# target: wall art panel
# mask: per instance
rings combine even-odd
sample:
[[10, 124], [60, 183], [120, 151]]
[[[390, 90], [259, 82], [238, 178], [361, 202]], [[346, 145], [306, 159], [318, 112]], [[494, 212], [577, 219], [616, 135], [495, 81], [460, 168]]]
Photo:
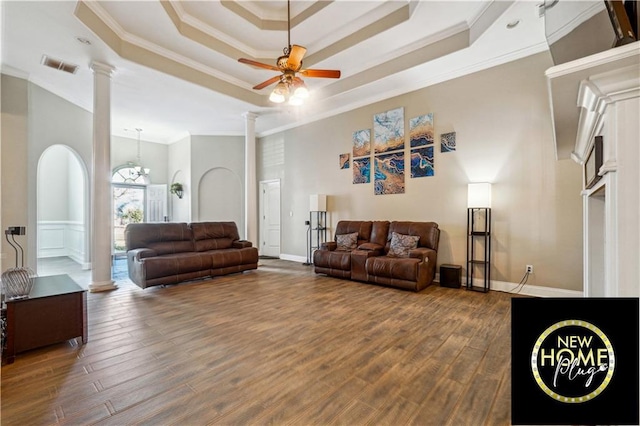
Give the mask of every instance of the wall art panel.
[[353, 184], [361, 184], [370, 182], [370, 160], [369, 156], [364, 158], [354, 159], [353, 162]]
[[353, 132], [352, 138], [353, 144], [353, 154], [354, 158], [357, 157], [367, 156], [371, 154], [370, 139], [370, 129], [366, 129]]
[[374, 143], [375, 153], [377, 154], [404, 149], [404, 108], [398, 108], [374, 115]]
[[411, 150], [411, 159], [410, 161], [411, 165], [411, 178], [434, 176], [434, 146], [429, 146], [427, 147], [419, 148]]
[[434, 143], [433, 114], [433, 113], [422, 115], [409, 120], [410, 148], [418, 147]]
[[405, 192], [404, 169], [404, 151], [380, 155], [375, 156], [375, 171], [374, 190], [376, 195], [391, 194], [402, 194]]

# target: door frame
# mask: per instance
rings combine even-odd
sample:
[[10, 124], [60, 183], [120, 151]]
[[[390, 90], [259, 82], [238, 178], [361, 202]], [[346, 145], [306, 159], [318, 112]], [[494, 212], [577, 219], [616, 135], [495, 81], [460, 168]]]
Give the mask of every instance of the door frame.
[[265, 213], [264, 206], [264, 200], [265, 192], [264, 190], [267, 184], [276, 183], [277, 181], [280, 195], [280, 217], [278, 217], [279, 229], [280, 229], [278, 237], [279, 241], [278, 248], [279, 246], [279, 256], [281, 253], [281, 240], [282, 242], [281, 233], [282, 235], [281, 229], [282, 223], [281, 219], [282, 215], [281, 190], [281, 179], [270, 179], [268, 180], [263, 180], [258, 182], [259, 190], [259, 234], [258, 249], [260, 254], [262, 254], [262, 248], [266, 239], [265, 238], [265, 227], [263, 226]]

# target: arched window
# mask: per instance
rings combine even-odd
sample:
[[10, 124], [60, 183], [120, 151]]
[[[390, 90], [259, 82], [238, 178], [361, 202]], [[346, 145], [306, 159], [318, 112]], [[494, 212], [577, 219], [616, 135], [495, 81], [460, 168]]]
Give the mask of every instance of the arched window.
[[116, 184], [118, 183], [122, 184], [137, 185], [144, 185], [148, 184], [148, 177], [139, 170], [138, 171], [138, 167], [132, 166], [126, 166], [116, 169], [112, 177], [112, 183]]

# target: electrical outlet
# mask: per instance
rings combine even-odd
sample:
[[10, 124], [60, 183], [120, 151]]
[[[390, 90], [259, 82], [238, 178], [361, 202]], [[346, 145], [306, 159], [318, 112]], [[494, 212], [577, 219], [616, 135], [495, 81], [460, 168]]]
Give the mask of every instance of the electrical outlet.
[[9, 227], [5, 230], [5, 234], [10, 235], [25, 235], [26, 230], [25, 227], [17, 226], [12, 226], [10, 227]]
[[532, 274], [533, 272], [533, 265], [526, 265], [526, 273], [528, 274]]

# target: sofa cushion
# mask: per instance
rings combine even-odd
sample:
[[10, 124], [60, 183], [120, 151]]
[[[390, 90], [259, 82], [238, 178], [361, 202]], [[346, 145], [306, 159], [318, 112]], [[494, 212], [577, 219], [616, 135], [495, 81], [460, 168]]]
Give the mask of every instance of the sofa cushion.
[[235, 222], [201, 222], [199, 223], [191, 223], [190, 226], [193, 233], [195, 248], [196, 251], [200, 252], [212, 250], [231, 248], [234, 240], [239, 240], [239, 236]]
[[377, 256], [368, 258], [365, 265], [366, 271], [370, 276], [376, 276], [396, 279], [410, 281], [416, 281], [418, 277], [418, 264], [421, 260], [414, 258], [393, 258], [386, 256]]
[[337, 235], [335, 236], [337, 245], [337, 250], [352, 250], [357, 247], [358, 235], [357, 231], [352, 233]]
[[206, 254], [210, 256], [212, 263], [212, 269], [216, 269], [248, 264], [257, 264], [258, 260], [258, 250], [252, 247], [251, 248], [231, 249], [218, 249], [200, 254]]
[[148, 280], [163, 277], [201, 271], [208, 271], [212, 265], [212, 261], [210, 257], [202, 253], [191, 252], [189, 253], [183, 253], [146, 258], [142, 259], [145, 276], [144, 278]]
[[357, 232], [358, 233], [358, 237], [357, 246], [370, 240], [372, 229], [372, 221], [339, 221], [336, 227], [335, 235], [339, 235], [346, 234]]
[[420, 238], [419, 236], [413, 236], [400, 234], [396, 232], [392, 232], [389, 251], [387, 255], [390, 257], [409, 257], [409, 251], [417, 248], [418, 242]]
[[192, 252], [194, 249], [191, 230], [186, 223], [133, 223], [127, 225], [125, 229], [125, 242], [127, 250], [131, 250], [141, 248], [148, 248], [154, 250], [157, 255], [161, 255], [188, 252]]

